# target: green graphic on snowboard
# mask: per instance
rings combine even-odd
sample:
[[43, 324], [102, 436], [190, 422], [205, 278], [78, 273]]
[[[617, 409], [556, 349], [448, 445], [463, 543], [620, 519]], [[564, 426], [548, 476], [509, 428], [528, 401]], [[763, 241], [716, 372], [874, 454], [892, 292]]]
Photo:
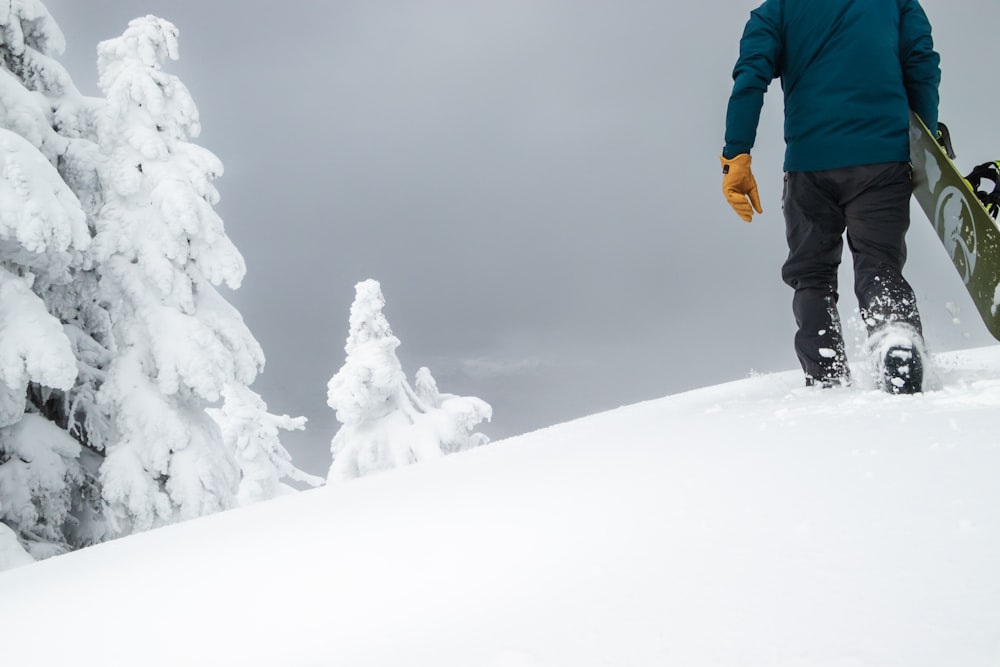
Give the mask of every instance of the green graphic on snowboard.
[[984, 322], [992, 335], [1000, 341], [1000, 230], [956, 167], [920, 119], [911, 112], [910, 125], [910, 146], [913, 175], [914, 196], [930, 220], [965, 284]]

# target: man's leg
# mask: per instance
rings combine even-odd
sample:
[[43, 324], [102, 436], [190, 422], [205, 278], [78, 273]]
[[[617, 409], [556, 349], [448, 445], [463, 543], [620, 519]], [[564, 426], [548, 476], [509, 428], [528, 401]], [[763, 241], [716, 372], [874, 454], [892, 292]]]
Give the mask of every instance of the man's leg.
[[786, 174], [783, 204], [789, 253], [782, 270], [783, 280], [794, 289], [793, 310], [797, 326], [795, 349], [806, 377], [825, 383], [847, 381], [849, 374], [837, 306], [837, 273], [842, 254], [845, 223], [843, 214], [834, 193], [827, 188], [822, 172], [790, 172]]
[[869, 336], [869, 346], [882, 386], [892, 393], [914, 393], [922, 390], [923, 375], [922, 344], [922, 328], [914, 291], [901, 274], [906, 257], [905, 235], [909, 226], [909, 202], [912, 190], [909, 165], [905, 163], [888, 163], [854, 168], [843, 185], [845, 193], [852, 197], [845, 207], [848, 241], [854, 257], [855, 289]]

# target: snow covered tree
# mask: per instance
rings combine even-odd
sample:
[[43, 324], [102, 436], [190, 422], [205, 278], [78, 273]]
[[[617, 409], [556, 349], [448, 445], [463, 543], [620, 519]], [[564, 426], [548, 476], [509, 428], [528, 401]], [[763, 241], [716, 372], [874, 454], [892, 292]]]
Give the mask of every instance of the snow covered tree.
[[178, 29], [166, 20], [148, 16], [132, 21], [123, 35], [98, 45], [99, 86], [107, 99], [97, 122], [98, 143], [106, 158], [103, 167], [104, 200], [96, 222], [94, 249], [103, 296], [109, 306], [116, 354], [97, 397], [115, 429], [102, 470], [103, 495], [117, 531], [141, 530], [174, 520], [204, 515], [234, 505], [240, 478], [235, 452], [225, 446], [221, 431], [205, 410], [228, 384], [249, 385], [263, 364], [263, 353], [236, 310], [214, 289], [221, 284], [237, 289], [246, 270], [243, 259], [228, 237], [213, 206], [219, 199], [212, 181], [222, 173], [222, 164], [211, 152], [190, 142], [200, 131], [197, 109], [188, 91], [176, 77], [161, 70], [167, 59], [178, 59]]
[[226, 446], [236, 453], [236, 457], [242, 476], [237, 497], [238, 503], [244, 505], [273, 498], [289, 492], [290, 488], [281, 483], [285, 477], [315, 487], [324, 483], [323, 479], [303, 472], [294, 466], [286, 449], [280, 443], [279, 430], [300, 430], [305, 428], [306, 417], [293, 418], [286, 415], [274, 415], [267, 412], [267, 405], [260, 396], [247, 387], [236, 384], [229, 384], [223, 390], [224, 403], [222, 409], [208, 409], [209, 414], [220, 426]]
[[85, 210], [72, 188], [86, 189], [95, 184], [96, 146], [82, 137], [92, 105], [77, 92], [64, 69], [52, 58], [64, 49], [64, 38], [44, 6], [36, 0], [13, 0], [0, 4], [0, 517], [38, 558], [90, 541], [90, 529], [83, 530], [74, 512], [88, 513], [83, 498], [92, 496], [94, 476], [80, 461], [80, 446], [66, 434], [72, 410], [68, 405], [79, 375], [77, 352], [94, 340], [72, 324], [72, 318], [61, 308], [63, 295], [78, 290], [89, 264], [90, 233]]
[[[83, 97], [56, 58], [65, 47], [62, 34], [40, 0], [0, 0], [0, 523], [0, 550], [16, 559], [23, 546], [36, 559], [106, 539], [110, 522], [118, 532], [144, 529], [168, 521], [200, 515], [235, 505], [242, 478], [248, 498], [272, 494], [282, 476], [313, 483], [319, 481], [296, 470], [271, 432], [300, 425], [298, 421], [267, 414], [263, 401], [247, 388], [263, 364], [263, 353], [238, 314], [215, 289], [221, 285], [237, 288], [246, 268], [213, 208], [219, 197], [212, 182], [223, 170], [216, 156], [191, 142], [199, 133], [197, 109], [184, 85], [161, 69], [165, 60], [177, 58], [177, 28], [151, 15], [132, 22], [122, 37], [98, 46], [100, 85], [106, 99]], [[257, 448], [228, 442], [205, 408], [222, 398], [223, 388], [257, 410], [242, 423], [243, 432], [258, 429]], [[13, 534], [19, 548], [7, 549]]]
[[441, 394], [427, 369], [421, 369], [417, 376], [418, 392], [409, 385], [395, 351], [401, 342], [392, 333], [383, 311], [385, 301], [378, 281], [368, 280], [356, 285], [356, 298], [351, 308], [349, 334], [345, 349], [347, 356], [344, 364], [328, 383], [328, 403], [335, 411], [341, 426], [331, 443], [333, 461], [328, 474], [328, 482], [340, 481], [433, 458], [489, 442], [487, 437], [472, 431], [481, 421], [491, 419], [493, 409], [479, 398]]

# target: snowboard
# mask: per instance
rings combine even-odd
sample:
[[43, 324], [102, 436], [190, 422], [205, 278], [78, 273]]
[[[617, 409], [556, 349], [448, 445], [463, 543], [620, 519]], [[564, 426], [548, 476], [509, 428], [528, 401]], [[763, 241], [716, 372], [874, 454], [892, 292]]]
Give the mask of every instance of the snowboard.
[[918, 203], [931, 222], [964, 283], [990, 333], [1000, 341], [1000, 230], [946, 152], [919, 117], [911, 111], [909, 133], [914, 195]]

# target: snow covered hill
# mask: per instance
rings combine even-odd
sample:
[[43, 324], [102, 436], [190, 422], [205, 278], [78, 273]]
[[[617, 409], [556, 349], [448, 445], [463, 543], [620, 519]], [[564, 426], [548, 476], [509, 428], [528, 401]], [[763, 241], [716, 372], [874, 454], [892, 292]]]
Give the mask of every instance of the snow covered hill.
[[758, 377], [623, 408], [446, 458], [131, 537], [0, 574], [0, 626], [4, 633], [0, 665], [300, 665], [477, 667], [702, 666], [993, 666], [1000, 660], [1000, 357], [999, 347], [939, 355], [927, 394], [893, 397], [860, 385], [847, 389], [804, 389], [798, 372]]

